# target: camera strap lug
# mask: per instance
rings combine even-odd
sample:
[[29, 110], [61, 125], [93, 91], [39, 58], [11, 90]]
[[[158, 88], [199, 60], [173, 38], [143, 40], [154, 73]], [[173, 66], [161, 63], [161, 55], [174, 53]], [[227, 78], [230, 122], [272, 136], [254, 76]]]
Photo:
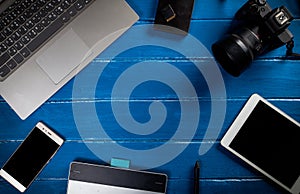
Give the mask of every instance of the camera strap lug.
[[293, 40], [289, 41], [286, 45], [287, 50], [286, 53], [286, 58], [292, 60], [300, 60], [300, 54], [296, 53], [293, 52], [294, 45], [294, 41]]

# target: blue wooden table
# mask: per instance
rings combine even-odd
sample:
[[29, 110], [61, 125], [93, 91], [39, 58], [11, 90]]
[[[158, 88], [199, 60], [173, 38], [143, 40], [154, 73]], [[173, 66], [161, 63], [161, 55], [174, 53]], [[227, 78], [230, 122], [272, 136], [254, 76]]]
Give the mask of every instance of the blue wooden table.
[[[196, 0], [189, 33], [184, 39], [176, 35], [154, 31], [154, 35], [148, 32], [154, 20], [158, 0], [126, 0], [141, 18], [121, 39], [117, 41], [105, 52], [92, 61], [88, 67], [52, 97], [26, 120], [20, 120], [4, 100], [0, 98], [0, 165], [1, 167], [38, 121], [43, 121], [65, 138], [65, 142], [59, 151], [26, 192], [31, 193], [66, 193], [69, 164], [75, 160], [104, 164], [108, 164], [110, 157], [127, 159], [131, 161], [131, 168], [167, 173], [169, 178], [167, 193], [193, 193], [193, 167], [197, 159], [201, 163], [200, 193], [262, 193], [284, 193], [284, 191], [220, 147], [220, 140], [248, 97], [254, 93], [258, 93], [270, 101], [298, 121], [300, 121], [300, 61], [284, 60], [285, 46], [257, 58], [245, 72], [238, 78], [229, 75], [216, 65], [210, 53], [211, 44], [220, 38], [230, 26], [234, 13], [246, 2], [241, 0]], [[289, 28], [295, 36], [295, 51], [300, 52], [300, 1], [268, 0], [273, 8], [284, 5], [293, 13], [295, 19]], [[18, 193], [12, 186], [0, 178], [0, 193]]]

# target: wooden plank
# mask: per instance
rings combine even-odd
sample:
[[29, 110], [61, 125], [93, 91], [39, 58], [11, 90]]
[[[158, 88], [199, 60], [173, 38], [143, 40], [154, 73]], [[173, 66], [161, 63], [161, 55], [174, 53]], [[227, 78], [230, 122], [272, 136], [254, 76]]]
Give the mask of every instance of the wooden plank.
[[[244, 98], [255, 92], [259, 93], [265, 97], [282, 98], [296, 98], [299, 96], [300, 86], [299, 76], [300, 68], [297, 61], [266, 60], [258, 60], [253, 62], [245, 72], [239, 78], [232, 77], [221, 69], [228, 96], [232, 98]], [[110, 98], [112, 86], [118, 77], [112, 73], [117, 65], [123, 63], [114, 63], [107, 67], [107, 73], [104, 72], [101, 77], [105, 83], [110, 83], [107, 85], [103, 85], [97, 93], [97, 98], [102, 99], [108, 99]], [[173, 65], [180, 69], [184, 69], [188, 74], [189, 78], [196, 87], [203, 86], [205, 85], [202, 75], [195, 70], [193, 64], [185, 62], [177, 62]], [[70, 100], [72, 96], [73, 82], [70, 82], [55, 95], [49, 101], [59, 101]], [[174, 95], [171, 94], [169, 90], [165, 89], [165, 91], [160, 89], [159, 93], [153, 94], [152, 98], [174, 98]], [[82, 87], [82, 91], [91, 91], [91, 84], [87, 84], [79, 86]], [[94, 62], [91, 65], [92, 66], [100, 63]], [[285, 90], [290, 87], [293, 86], [290, 90]], [[166, 61], [160, 61], [159, 63], [163, 63]], [[87, 77], [90, 75], [84, 73]], [[200, 96], [203, 97], [207, 97], [208, 93], [206, 96]], [[251, 87], [251, 90], [247, 89]], [[139, 98], [137, 95], [135, 98]]]
[[[228, 19], [232, 18], [237, 11], [246, 1], [235, 0], [227, 1], [212, 0], [208, 1], [204, 1], [196, 0], [195, 3], [193, 12], [192, 19], [217, 19], [224, 18]], [[133, 0], [126, 0], [140, 16], [141, 20], [154, 20], [155, 15], [158, 1], [156, 0], [139, 1]], [[291, 11], [295, 17], [300, 17], [299, 8], [300, 6], [297, 0], [288, 0], [290, 1], [282, 0], [268, 0], [268, 2], [273, 9], [279, 7], [283, 5], [287, 7]]]
[[[235, 193], [254, 194], [252, 193], [262, 194], [269, 193], [280, 194], [282, 190], [278, 188], [277, 191], [272, 183], [272, 185], [267, 183], [263, 180], [259, 179], [248, 179], [242, 180], [228, 179], [220, 180], [200, 179], [200, 193], [219, 193], [228, 194]], [[66, 193], [67, 189], [67, 180], [63, 179], [56, 180], [56, 179], [35, 180], [26, 192], [29, 193], [57, 194], [61, 194]], [[193, 180], [177, 179], [169, 179], [168, 183], [167, 194], [189, 193], [193, 193]], [[6, 182], [0, 180], [0, 193], [19, 194], [19, 192]]]
[[[222, 180], [210, 179], [201, 179], [200, 182], [200, 188], [199, 192], [202, 193], [217, 193], [228, 194], [237, 193], [254, 194], [252, 193], [260, 194], [264, 194], [268, 193], [279, 194], [285, 191], [282, 191], [284, 190], [278, 188], [277, 191], [273, 184], [269, 184], [264, 181], [265, 180], [257, 179], [226, 179]], [[180, 193], [193, 193], [193, 187], [192, 189], [193, 184], [192, 180], [172, 180], [168, 182], [169, 187], [172, 188], [177, 187], [177, 189], [175, 190], [169, 189], [167, 193], [177, 194]]]
[[[183, 56], [166, 49], [154, 49], [147, 46], [140, 49], [126, 52], [114, 58], [101, 78], [106, 84], [97, 91], [95, 98], [91, 97], [72, 99], [72, 92], [74, 80], [72, 80], [52, 97], [40, 108], [25, 121], [20, 120], [3, 99], [0, 97], [1, 122], [0, 135], [0, 165], [1, 167], [29, 132], [36, 122], [43, 121], [64, 137], [66, 142], [54, 158], [47, 166], [29, 189], [27, 193], [66, 193], [68, 170], [70, 161], [78, 160], [99, 163], [106, 163], [88, 149], [85, 145], [113, 145], [111, 139], [94, 137], [92, 131], [88, 137], [82, 138], [77, 129], [71, 107], [76, 103], [92, 103], [108, 112], [98, 108], [98, 115], [105, 126], [105, 130], [116, 141], [121, 145], [135, 149], [146, 149], [158, 147], [167, 142], [177, 128], [181, 112], [177, 96], [170, 88], [155, 84], [155, 89], [149, 89], [150, 84], [145, 84], [134, 91], [129, 101], [124, 100], [123, 96], [114, 96], [113, 102], [130, 104], [134, 118], [142, 122], [149, 120], [148, 108], [150, 103], [154, 101], [164, 102], [171, 113], [168, 125], [158, 133], [133, 139], [125, 130], [122, 131], [113, 118], [114, 114], [110, 111], [112, 86], [124, 66], [142, 62], [147, 60], [159, 63], [170, 63], [186, 74], [199, 94], [198, 98], [192, 98], [187, 94], [185, 98], [190, 101], [198, 100], [201, 108], [200, 122], [195, 136], [191, 139], [185, 137], [176, 139], [167, 143], [175, 147], [180, 144], [189, 146], [177, 157], [168, 163], [152, 170], [160, 172], [166, 172], [169, 176], [168, 193], [191, 193], [193, 182], [193, 167], [195, 160], [201, 160], [201, 170], [200, 189], [201, 193], [275, 193], [283, 193], [282, 189], [269, 182], [261, 175], [222, 148], [219, 142], [245, 101], [252, 93], [257, 92], [269, 100], [298, 121], [300, 120], [300, 70], [299, 61], [281, 60], [285, 52], [284, 46], [263, 56], [259, 56], [251, 65], [247, 71], [238, 78], [233, 78], [223, 71], [222, 72], [227, 94], [226, 98], [221, 97], [213, 100], [226, 101], [227, 107], [225, 120], [219, 135], [217, 129], [209, 129], [217, 138], [216, 142], [205, 136], [211, 112], [210, 106], [211, 102], [210, 94], [202, 76], [195, 72], [195, 67]], [[211, 44], [223, 36], [230, 25], [235, 12], [241, 7], [244, 2], [239, 0], [225, 1], [214, 0], [208, 1], [202, 1], [196, 0], [190, 30], [191, 34], [199, 40], [210, 51]], [[295, 0], [269, 0], [270, 5], [274, 8], [281, 5], [286, 5], [296, 18], [289, 28], [295, 37], [295, 52], [300, 52], [300, 10], [300, 4]], [[127, 0], [140, 16], [137, 25], [153, 23], [158, 0], [139, 1], [135, 0]], [[6, 182], [0, 178], [0, 193], [19, 193]], [[213, 146], [205, 155], [199, 156], [199, 147], [204, 145]], [[100, 54], [89, 66], [99, 66], [104, 58]], [[198, 56], [191, 56], [192, 61], [200, 62], [205, 60]], [[82, 93], [91, 89], [91, 85], [82, 85]], [[85, 126], [94, 126], [87, 118]], [[139, 163], [132, 166], [137, 168], [143, 165]]]
[[[81, 138], [78, 133], [72, 112], [72, 104], [67, 102], [60, 102], [58, 103], [46, 103], [24, 122], [20, 122], [12, 110], [7, 109], [7, 107], [0, 103], [0, 108], [3, 112], [0, 118], [0, 122], [2, 125], [0, 131], [0, 141], [12, 140], [11, 141], [17, 140], [22, 141], [38, 121], [43, 121], [47, 124], [67, 140], [80, 140]], [[181, 114], [180, 109], [177, 109], [179, 101], [168, 102], [167, 100], [161, 100], [162, 102], [166, 101], [167, 105], [171, 107], [172, 114], [167, 116], [172, 120], [165, 129], [155, 136], [146, 137], [146, 139], [166, 139], [177, 130], [179, 120]], [[101, 122], [103, 122], [106, 132], [111, 135], [115, 139], [130, 139], [126, 131], [122, 131], [115, 120], [114, 115], [111, 111], [99, 112], [99, 118], [102, 118]], [[210, 100], [200, 99], [200, 122], [194, 139], [199, 140], [206, 140], [208, 139], [203, 139], [205, 135], [211, 112], [210, 105]], [[300, 104], [299, 100], [287, 99], [271, 99], [269, 101], [298, 121], [300, 120]], [[220, 135], [224, 134], [226, 130], [246, 101], [245, 97], [240, 99], [229, 99], [227, 102], [227, 113]], [[147, 108], [152, 100], [146, 101], [140, 101], [129, 102], [134, 104], [138, 107], [144, 107], [142, 108], [136, 108], [132, 110], [132, 114], [140, 116], [139, 121], [149, 119], [149, 114]], [[99, 107], [108, 104], [104, 106], [110, 106], [110, 101], [96, 102], [92, 101], [90, 102], [79, 102], [82, 103], [95, 103], [96, 107]], [[95, 125], [87, 120], [86, 127]], [[87, 111], [86, 114], [91, 115], [91, 111]], [[120, 131], [115, 134], [115, 129]], [[91, 138], [95, 138], [91, 132]], [[128, 103], [126, 102], [120, 101], [119, 103]]]
[[[220, 180], [225, 179], [260, 179], [264, 177], [244, 162], [234, 156], [227, 151], [220, 147], [220, 143], [215, 143], [212, 147], [209, 152], [204, 155], [200, 156], [198, 154], [199, 147], [205, 144], [214, 144], [211, 142], [193, 142], [177, 157], [168, 162], [166, 159], [166, 164], [159, 167], [149, 169], [150, 171], [166, 173], [172, 179], [188, 179], [193, 177], [193, 167], [196, 160], [200, 160], [201, 166], [201, 179], [216, 179]], [[89, 150], [86, 146], [92, 144], [99, 147], [99, 149], [110, 146], [113, 146], [114, 143], [106, 141], [93, 141], [82, 142], [67, 141], [45, 168], [37, 178], [46, 179], [52, 178], [59, 179], [68, 177], [69, 164], [73, 161], [80, 161], [98, 164], [106, 164], [110, 161], [104, 161]], [[5, 162], [19, 144], [15, 142], [0, 143], [0, 150], [5, 150], [5, 152], [1, 154], [0, 165], [3, 166]], [[134, 148], [143, 148], [159, 146], [161, 145], [156, 142], [152, 142], [148, 141], [147, 143], [129, 142], [116, 142], [118, 143], [122, 143], [123, 146]], [[131, 160], [131, 169], [148, 169], [144, 164], [135, 162], [138, 160], [137, 156], [128, 155], [125, 159]], [[178, 144], [188, 144], [189, 142], [180, 141], [180, 142], [167, 143], [173, 150], [178, 148]], [[150, 158], [144, 157], [145, 162]], [[111, 157], [120, 157], [114, 155]], [[139, 152], [142, 154], [143, 151]]]
[[[31, 193], [56, 194], [66, 194], [67, 188], [67, 181], [66, 179], [62, 180], [58, 180], [52, 179], [54, 180], [49, 179], [51, 180], [37, 180], [33, 182], [26, 192], [27, 193]], [[0, 193], [5, 194], [20, 194], [20, 192], [10, 185], [10, 184], [3, 180], [0, 180]]]
[[[250, 168], [243, 165], [244, 163], [235, 159], [233, 160], [228, 152], [221, 152], [218, 144], [214, 145], [210, 152], [203, 156], [197, 156], [198, 150], [201, 143], [193, 143], [178, 157], [173, 160], [167, 165], [153, 169], [150, 171], [164, 172], [173, 178], [187, 178], [192, 177], [193, 162], [200, 158], [202, 167], [201, 172], [201, 178], [213, 178], [217, 179], [222, 178], [222, 179], [229, 178], [256, 178], [261, 177]], [[98, 144], [100, 148], [105, 143], [103, 142], [97, 141], [80, 142], [68, 141], [62, 147], [51, 161], [40, 174], [38, 178], [66, 178], [68, 175], [69, 164], [73, 161], [84, 161], [99, 164], [105, 164], [110, 161], [103, 161], [93, 154], [86, 146], [90, 144]], [[6, 160], [19, 144], [19, 143], [13, 142], [0, 144], [0, 149], [6, 151], [1, 158], [0, 161], [1, 166], [3, 166]], [[134, 156], [129, 156], [125, 159], [131, 160], [132, 163], [131, 168], [136, 169], [142, 168], [144, 164], [134, 164]], [[128, 142], [122, 145], [136, 147], [143, 145], [138, 143]], [[158, 145], [158, 143], [153, 142], [149, 142], [144, 146], [154, 146], [150, 144]], [[105, 142], [106, 146], [113, 143], [112, 142]], [[175, 141], [172, 146], [175, 148], [177, 146]], [[174, 169], [180, 169], [180, 171], [174, 171]], [[209, 144], [209, 141], [204, 143]]]

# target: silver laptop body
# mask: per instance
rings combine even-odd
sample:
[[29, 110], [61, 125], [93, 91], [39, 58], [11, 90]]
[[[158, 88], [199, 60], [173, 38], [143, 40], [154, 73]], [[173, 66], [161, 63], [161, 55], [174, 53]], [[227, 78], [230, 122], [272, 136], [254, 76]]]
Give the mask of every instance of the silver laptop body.
[[6, 79], [0, 83], [0, 94], [22, 120], [26, 119], [30, 115], [47, 100], [87, 65], [98, 55], [139, 19], [137, 15], [124, 0], [94, 0], [90, 6], [85, 9], [82, 13], [66, 26], [45, 44], [36, 53], [11, 75]]

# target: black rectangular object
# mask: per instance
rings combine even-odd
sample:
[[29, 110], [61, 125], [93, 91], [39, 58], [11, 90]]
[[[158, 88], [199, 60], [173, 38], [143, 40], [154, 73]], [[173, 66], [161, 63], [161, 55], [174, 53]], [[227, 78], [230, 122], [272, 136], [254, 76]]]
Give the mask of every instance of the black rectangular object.
[[[186, 32], [190, 31], [189, 30], [191, 17], [192, 15], [194, 4], [194, 0], [159, 0], [158, 6], [157, 8], [155, 20], [155, 24], [165, 25], [177, 28]], [[173, 14], [174, 11], [174, 16]]]
[[295, 182], [300, 174], [300, 158], [294, 156], [300, 148], [300, 140], [299, 142], [300, 132], [299, 127], [265, 104], [260, 101], [229, 146], [261, 168], [281, 182], [290, 188]]
[[300, 123], [295, 120], [262, 97], [257, 94], [253, 94], [248, 100], [222, 139], [220, 144], [244, 161], [260, 172], [291, 193], [296, 194], [300, 194], [300, 160], [299, 155], [300, 141]]
[[119, 168], [101, 165], [92, 164], [77, 162], [72, 162], [70, 168], [69, 177], [69, 181], [77, 181], [111, 186], [118, 187], [133, 189], [148, 191], [161, 193], [165, 193], [167, 181], [167, 176], [164, 174], [150, 172]]
[[29, 185], [46, 163], [57, 150], [60, 146], [48, 137], [42, 131], [35, 127], [33, 130], [4, 166], [3, 169], [23, 185], [27, 188]]

